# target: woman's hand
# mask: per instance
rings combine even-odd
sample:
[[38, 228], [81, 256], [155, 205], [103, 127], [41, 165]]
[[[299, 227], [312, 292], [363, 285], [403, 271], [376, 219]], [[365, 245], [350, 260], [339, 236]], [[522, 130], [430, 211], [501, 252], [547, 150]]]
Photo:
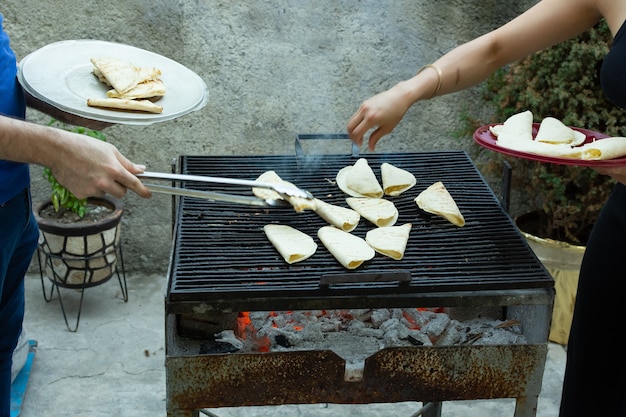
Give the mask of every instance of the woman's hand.
[[603, 175], [607, 175], [611, 177], [622, 184], [626, 185], [626, 166], [617, 166], [613, 167], [604, 167], [594, 168], [597, 172]]
[[377, 142], [385, 135], [390, 134], [402, 119], [413, 102], [410, 98], [408, 86], [406, 82], [401, 82], [390, 89], [374, 96], [365, 101], [351, 118], [347, 125], [348, 134], [352, 141], [361, 147], [363, 143], [364, 134], [371, 129], [375, 129], [371, 134], [368, 141], [368, 148], [373, 151]]

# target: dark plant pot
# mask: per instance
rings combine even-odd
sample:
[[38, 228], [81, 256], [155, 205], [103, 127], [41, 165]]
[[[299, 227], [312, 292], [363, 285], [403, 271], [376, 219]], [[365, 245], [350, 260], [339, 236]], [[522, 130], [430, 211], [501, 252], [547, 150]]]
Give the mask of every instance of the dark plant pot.
[[523, 231], [523, 225], [537, 213], [528, 213], [517, 218], [516, 223], [520, 231], [535, 254], [555, 280], [555, 296], [549, 340], [562, 345], [566, 345], [568, 341], [578, 283], [579, 272], [585, 247], [538, 236]]
[[115, 274], [118, 258], [118, 250], [120, 243], [120, 222], [124, 207], [120, 201], [111, 197], [105, 196], [96, 198], [90, 198], [89, 202], [111, 208], [111, 213], [107, 218], [90, 223], [77, 222], [69, 224], [42, 217], [40, 213], [46, 207], [52, 204], [49, 200], [35, 205], [34, 214], [40, 230], [39, 236], [38, 249], [44, 256], [44, 267], [46, 276], [58, 286], [70, 288], [85, 288], [101, 284], [109, 280]]

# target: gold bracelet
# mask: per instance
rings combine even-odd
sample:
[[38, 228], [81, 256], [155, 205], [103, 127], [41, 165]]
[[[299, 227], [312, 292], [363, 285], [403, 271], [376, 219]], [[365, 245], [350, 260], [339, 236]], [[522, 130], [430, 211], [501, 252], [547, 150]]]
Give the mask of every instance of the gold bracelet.
[[432, 95], [427, 99], [430, 99], [436, 96], [439, 92], [442, 86], [443, 74], [441, 69], [435, 64], [428, 64], [419, 69], [417, 73], [415, 74], [417, 75], [424, 71], [425, 69], [430, 68], [434, 69], [437, 73], [438, 77], [438, 83], [436, 88]]

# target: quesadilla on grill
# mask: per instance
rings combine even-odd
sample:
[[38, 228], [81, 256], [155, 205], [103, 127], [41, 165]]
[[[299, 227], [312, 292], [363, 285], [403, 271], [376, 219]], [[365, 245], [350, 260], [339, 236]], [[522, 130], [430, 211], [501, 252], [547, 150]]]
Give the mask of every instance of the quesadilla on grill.
[[359, 222], [361, 217], [359, 213], [351, 209], [327, 203], [316, 198], [315, 205], [315, 211], [319, 216], [330, 224], [346, 232], [350, 232], [356, 228]]
[[156, 104], [149, 100], [137, 100], [114, 98], [91, 98], [87, 100], [88, 106], [95, 107], [115, 109], [156, 113], [162, 113], [163, 107]]
[[464, 226], [465, 221], [454, 200], [442, 182], [440, 181], [433, 184], [419, 194], [414, 200], [419, 208], [429, 213], [441, 216], [453, 224], [460, 227]]
[[389, 257], [395, 260], [401, 260], [404, 255], [409, 237], [410, 231], [412, 227], [412, 223], [407, 223], [399, 226], [381, 227], [370, 230], [366, 233], [366, 241], [376, 252]]
[[383, 190], [370, 166], [365, 158], [360, 158], [354, 165], [345, 167], [340, 170], [336, 177], [336, 182], [339, 188], [345, 193], [354, 197], [366, 197], [379, 198], [383, 196]]
[[[316, 203], [315, 199], [310, 199], [298, 197], [283, 196], [275, 191], [270, 189], [256, 187], [252, 187], [252, 191], [255, 196], [264, 200], [287, 200], [294, 208], [295, 212], [301, 212], [305, 210], [315, 210], [316, 207]], [[275, 171], [271, 170], [272, 171], [267, 171], [260, 175], [256, 180], [258, 181], [276, 184], [283, 184], [295, 187], [295, 185], [282, 179]]]
[[411, 188], [416, 184], [416, 178], [412, 173], [388, 163], [383, 163], [381, 166], [381, 172], [384, 194], [391, 196], [397, 196]]
[[303, 261], [312, 256], [317, 251], [317, 245], [311, 237], [304, 233], [288, 225], [270, 224], [266, 224], [263, 229], [268, 239], [288, 264], [291, 264]]
[[335, 259], [343, 266], [348, 269], [356, 269], [366, 261], [372, 259], [375, 255], [375, 251], [367, 243], [364, 239], [339, 229], [333, 226], [324, 226], [318, 230], [318, 237], [323, 244]]
[[379, 227], [385, 227], [394, 225], [398, 218], [399, 213], [394, 203], [388, 200], [380, 198], [350, 197], [345, 200], [349, 206], [363, 217]]

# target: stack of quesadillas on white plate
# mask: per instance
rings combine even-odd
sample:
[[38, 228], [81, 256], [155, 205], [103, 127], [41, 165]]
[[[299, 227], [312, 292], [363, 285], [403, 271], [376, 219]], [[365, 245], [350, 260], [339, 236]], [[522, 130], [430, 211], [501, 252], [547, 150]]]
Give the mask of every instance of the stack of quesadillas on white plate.
[[152, 113], [162, 113], [162, 106], [155, 104], [155, 100], [165, 95], [165, 86], [160, 78], [161, 72], [158, 68], [146, 68], [138, 67], [129, 62], [111, 58], [92, 58], [93, 70], [94, 75], [102, 82], [111, 88], [103, 98], [94, 97], [87, 100], [87, 104], [92, 107], [96, 107], [147, 112]]

